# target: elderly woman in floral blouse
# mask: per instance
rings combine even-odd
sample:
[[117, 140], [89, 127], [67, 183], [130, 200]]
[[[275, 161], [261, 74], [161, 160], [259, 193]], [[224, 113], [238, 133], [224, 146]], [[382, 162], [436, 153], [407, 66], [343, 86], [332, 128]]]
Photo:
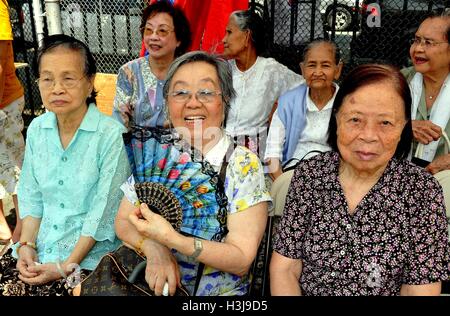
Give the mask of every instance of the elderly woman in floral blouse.
[[[233, 295], [245, 295], [249, 288], [249, 269], [256, 256], [258, 247], [264, 233], [267, 217], [268, 203], [271, 199], [265, 185], [262, 167], [258, 157], [245, 147], [235, 146], [222, 129], [223, 123], [227, 116], [228, 106], [234, 95], [231, 71], [226, 61], [202, 52], [191, 52], [176, 59], [169, 69], [164, 94], [167, 101], [169, 117], [172, 125], [191, 145], [196, 147], [217, 173], [222, 173], [223, 165], [225, 176], [223, 189], [228, 201], [224, 214], [227, 219], [223, 222], [202, 217], [203, 212], [196, 216], [193, 230], [186, 228], [186, 220], [183, 215], [182, 232], [194, 232], [190, 235], [182, 234], [178, 232], [161, 216], [153, 212], [143, 203], [138, 209], [133, 203], [137, 197], [127, 193], [134, 191], [129, 182], [124, 186], [125, 197], [120, 207], [116, 222], [117, 235], [127, 244], [141, 250], [147, 258], [146, 280], [157, 295], [161, 294], [167, 281], [170, 295], [174, 293], [177, 285], [183, 284], [192, 295], [202, 296]], [[224, 222], [228, 232], [225, 237], [218, 240], [210, 237], [212, 231], [214, 236], [220, 233], [222, 226]], [[204, 265], [203, 273], [197, 276], [200, 264]], [[218, 202], [215, 213], [220, 211]], [[223, 161], [229, 157], [227, 166]], [[196, 289], [196, 279], [200, 280]]]
[[449, 277], [449, 252], [444, 201], [441, 187], [431, 175], [405, 159], [409, 152], [412, 136], [410, 107], [411, 97], [407, 82], [397, 70], [387, 66], [377, 65], [364, 65], [354, 69], [343, 82], [335, 100], [329, 128], [329, 144], [333, 151], [318, 155], [299, 164], [295, 171], [274, 245], [274, 250], [270, 269], [272, 295], [440, 295], [441, 282]]
[[141, 126], [160, 127], [165, 126], [167, 120], [163, 95], [162, 91], [169, 66], [175, 58], [185, 53], [191, 41], [191, 35], [188, 21], [181, 9], [173, 6], [168, 0], [156, 2], [146, 7], [143, 12], [140, 29], [144, 45], [149, 53], [147, 56], [138, 58], [127, 63], [120, 68], [118, 73], [116, 93], [114, 101], [113, 117], [130, 129], [136, 125]]

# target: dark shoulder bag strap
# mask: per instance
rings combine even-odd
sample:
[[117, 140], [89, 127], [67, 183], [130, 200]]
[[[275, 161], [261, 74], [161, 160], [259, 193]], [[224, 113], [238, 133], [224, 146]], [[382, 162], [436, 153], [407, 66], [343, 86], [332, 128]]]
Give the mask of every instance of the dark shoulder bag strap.
[[[297, 165], [305, 159], [307, 155], [312, 154], [310, 153], [315, 153], [320, 154], [324, 152], [317, 150], [313, 150], [308, 152], [300, 159], [292, 158], [285, 163], [282, 167], [283, 172], [289, 171], [295, 169]], [[294, 165], [287, 168], [286, 167], [288, 164], [296, 160], [298, 161], [294, 164]]]
[[[227, 151], [223, 159], [221, 167], [219, 174], [219, 178], [221, 183], [220, 185], [220, 189], [224, 190], [224, 186], [226, 174], [226, 170], [228, 165], [228, 160], [232, 153], [233, 153], [235, 146], [236, 145], [232, 142], [227, 150]], [[196, 296], [200, 281], [203, 274], [204, 269], [205, 265], [204, 263], [200, 262], [198, 266], [198, 267], [194, 289], [193, 296]]]
[[204, 271], [205, 264], [201, 262], [199, 262], [196, 278], [195, 286], [194, 287], [193, 296], [196, 296], [200, 281], [203, 274], [203, 269]]
[[226, 153], [223, 159], [221, 167], [219, 174], [219, 178], [221, 182], [221, 189], [225, 189], [224, 187], [226, 175], [226, 171], [228, 164], [228, 160], [233, 152], [234, 152], [235, 146], [237, 146], [233, 141], [228, 148]]

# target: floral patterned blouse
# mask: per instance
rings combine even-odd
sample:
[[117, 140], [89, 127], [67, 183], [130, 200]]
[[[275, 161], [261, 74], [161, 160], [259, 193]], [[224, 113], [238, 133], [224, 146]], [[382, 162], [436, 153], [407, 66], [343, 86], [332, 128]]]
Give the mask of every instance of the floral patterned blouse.
[[151, 72], [148, 56], [133, 60], [122, 66], [119, 70], [117, 79], [116, 92], [113, 110], [113, 117], [130, 129], [135, 125], [150, 127], [163, 126], [166, 117], [165, 110], [165, 102], [163, 96], [163, 88], [165, 81], [157, 79], [155, 75]]
[[[228, 199], [227, 212], [231, 214], [244, 211], [260, 202], [271, 201], [271, 198], [265, 184], [264, 175], [261, 163], [256, 155], [246, 148], [241, 146], [237, 146], [231, 155], [226, 169], [225, 184], [225, 193]], [[205, 265], [203, 273], [196, 295], [199, 296], [227, 296], [244, 295], [248, 292], [249, 282], [248, 276], [241, 277], [217, 270], [211, 267]], [[198, 262], [189, 257], [175, 251], [173, 252], [178, 261], [182, 278], [182, 284], [193, 294], [197, 274]], [[224, 137], [205, 155], [204, 159], [209, 162], [216, 172], [220, 171], [221, 165], [224, 157], [231, 142], [230, 137]], [[133, 188], [134, 180], [132, 175], [129, 180], [120, 187], [131, 204], [137, 202], [137, 196]], [[203, 236], [203, 232], [198, 232], [197, 236]], [[181, 229], [183, 232], [183, 224]]]
[[406, 161], [392, 158], [382, 176], [358, 205], [353, 215], [349, 214], [348, 205], [338, 178], [339, 156], [336, 152], [326, 152], [301, 163], [296, 169], [290, 186], [285, 208], [274, 242], [274, 251], [286, 257], [302, 260], [303, 267], [299, 282], [304, 295], [399, 295], [402, 284], [416, 285], [437, 282], [449, 279], [449, 249], [445, 211], [442, 189], [434, 178], [423, 170]]

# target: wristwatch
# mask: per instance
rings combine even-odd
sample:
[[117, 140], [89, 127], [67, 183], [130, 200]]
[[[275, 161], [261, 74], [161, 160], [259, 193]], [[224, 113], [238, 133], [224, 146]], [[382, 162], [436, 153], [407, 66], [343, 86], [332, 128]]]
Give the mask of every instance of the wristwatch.
[[194, 251], [190, 257], [193, 259], [195, 259], [199, 256], [203, 249], [202, 240], [198, 238], [194, 237]]

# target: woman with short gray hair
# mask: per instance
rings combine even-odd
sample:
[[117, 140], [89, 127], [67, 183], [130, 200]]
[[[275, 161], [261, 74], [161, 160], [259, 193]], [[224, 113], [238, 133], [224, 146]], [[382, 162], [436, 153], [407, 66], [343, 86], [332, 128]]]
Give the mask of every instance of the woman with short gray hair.
[[235, 97], [235, 91], [232, 82], [232, 76], [230, 68], [226, 61], [216, 56], [210, 55], [201, 51], [195, 51], [193, 52], [187, 53], [174, 61], [168, 71], [166, 81], [163, 90], [163, 96], [167, 101], [171, 81], [178, 68], [185, 64], [196, 62], [205, 62], [213, 66], [216, 70], [219, 80], [221, 91], [221, 96], [224, 103], [225, 121], [229, 110], [231, 100]]
[[[182, 284], [192, 296], [245, 295], [249, 289], [249, 269], [255, 259], [258, 247], [264, 233], [267, 217], [268, 203], [271, 199], [265, 185], [263, 169], [257, 156], [245, 147], [239, 146], [235, 147], [231, 139], [224, 133], [223, 126], [227, 113], [228, 104], [233, 100], [234, 92], [231, 73], [227, 62], [204, 52], [191, 52], [175, 60], [168, 71], [167, 80], [163, 90], [171, 126], [191, 145], [201, 152], [204, 160], [211, 166], [214, 174], [218, 174], [223, 184], [216, 188], [225, 197], [219, 201], [206, 201], [211, 208], [214, 219], [197, 210], [195, 215], [189, 215], [189, 204], [183, 208], [182, 234], [174, 229], [166, 219], [151, 210], [144, 204], [137, 206], [132, 203], [138, 199], [133, 193], [134, 178], [130, 178], [122, 187], [125, 194], [116, 221], [116, 233], [127, 244], [142, 252], [147, 258], [146, 280], [152, 290], [158, 295], [164, 293], [163, 289], [168, 288], [169, 294], [174, 295], [177, 285]], [[141, 165], [137, 167], [147, 172], [146, 166]], [[193, 205], [199, 201], [193, 201]]]

